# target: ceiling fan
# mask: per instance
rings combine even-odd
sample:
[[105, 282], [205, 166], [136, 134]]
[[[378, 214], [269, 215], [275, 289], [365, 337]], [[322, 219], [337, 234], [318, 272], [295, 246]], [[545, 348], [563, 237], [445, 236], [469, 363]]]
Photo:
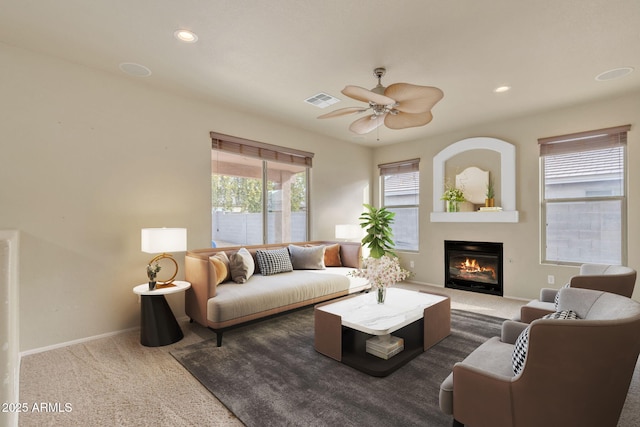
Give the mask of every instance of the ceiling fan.
[[317, 117], [323, 119], [364, 112], [372, 109], [372, 114], [356, 120], [350, 125], [349, 129], [356, 134], [367, 134], [383, 124], [390, 129], [400, 129], [423, 126], [429, 123], [433, 117], [430, 111], [437, 102], [442, 99], [444, 95], [442, 91], [436, 87], [422, 86], [405, 83], [395, 83], [385, 88], [381, 83], [381, 79], [386, 73], [386, 68], [375, 68], [373, 74], [379, 79], [376, 87], [370, 90], [358, 86], [348, 85], [341, 92], [345, 95], [356, 100], [368, 103], [368, 107], [352, 107], [342, 108]]

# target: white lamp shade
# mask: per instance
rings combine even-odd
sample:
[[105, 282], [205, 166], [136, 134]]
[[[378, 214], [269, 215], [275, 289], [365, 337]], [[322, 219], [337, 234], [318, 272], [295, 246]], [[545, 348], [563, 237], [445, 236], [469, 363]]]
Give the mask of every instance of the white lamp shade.
[[187, 250], [187, 232], [186, 228], [146, 228], [141, 230], [141, 249], [143, 252], [150, 253], [180, 252]]
[[359, 239], [362, 235], [362, 231], [360, 226], [351, 224], [342, 224], [335, 226], [335, 238], [340, 239], [350, 240]]

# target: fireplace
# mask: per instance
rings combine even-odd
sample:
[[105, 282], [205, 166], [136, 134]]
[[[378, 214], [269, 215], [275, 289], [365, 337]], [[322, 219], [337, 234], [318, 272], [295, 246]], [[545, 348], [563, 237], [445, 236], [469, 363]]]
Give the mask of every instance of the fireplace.
[[489, 294], [503, 296], [503, 244], [490, 242], [449, 241], [445, 241], [445, 287]]

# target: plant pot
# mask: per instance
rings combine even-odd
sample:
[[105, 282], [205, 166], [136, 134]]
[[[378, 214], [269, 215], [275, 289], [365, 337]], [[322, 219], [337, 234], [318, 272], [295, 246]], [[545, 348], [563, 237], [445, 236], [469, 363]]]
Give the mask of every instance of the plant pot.
[[150, 291], [155, 289], [156, 287], [156, 283], [158, 282], [154, 281], [149, 281], [149, 289]]
[[494, 207], [494, 198], [486, 198], [485, 201], [485, 207]]

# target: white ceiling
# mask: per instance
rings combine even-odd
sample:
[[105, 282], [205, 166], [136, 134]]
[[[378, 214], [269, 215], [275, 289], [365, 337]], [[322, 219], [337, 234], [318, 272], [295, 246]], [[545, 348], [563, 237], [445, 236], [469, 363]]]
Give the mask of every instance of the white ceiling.
[[[629, 0], [283, 0], [0, 0], [0, 41], [150, 84], [274, 119], [279, 122], [354, 143], [374, 146], [424, 138], [475, 124], [583, 102], [640, 89], [640, 0]], [[382, 84], [401, 82], [440, 87], [446, 96], [433, 109], [434, 120], [424, 127], [401, 130], [379, 129], [363, 137], [351, 133], [347, 127], [358, 115], [317, 121], [316, 116], [338, 108], [364, 105], [339, 93], [347, 83], [372, 89], [377, 82], [371, 71], [380, 66], [388, 68]], [[342, 102], [323, 110], [303, 102], [320, 91], [341, 98]], [[151, 77], [135, 77], [122, 74], [118, 64], [125, 62], [141, 63], [152, 71]], [[595, 81], [597, 74], [617, 67], [634, 67], [636, 71], [623, 78], [605, 82]], [[200, 37], [196, 44], [182, 44], [172, 36], [177, 28], [190, 29]], [[499, 85], [512, 85], [512, 91], [496, 95], [492, 90]]]

